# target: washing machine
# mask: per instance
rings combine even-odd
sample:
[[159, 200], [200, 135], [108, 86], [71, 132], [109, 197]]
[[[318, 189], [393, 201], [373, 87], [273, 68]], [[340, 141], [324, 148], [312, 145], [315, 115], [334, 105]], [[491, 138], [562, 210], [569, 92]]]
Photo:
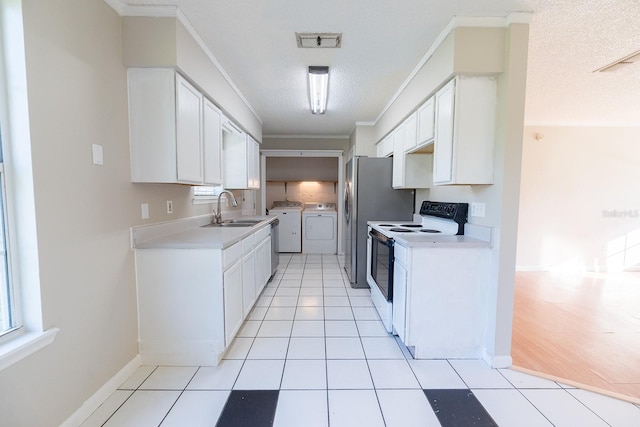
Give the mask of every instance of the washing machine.
[[277, 215], [279, 219], [278, 235], [279, 241], [279, 252], [285, 252], [300, 253], [302, 249], [301, 232], [301, 216], [303, 204], [299, 201], [274, 201], [272, 209], [269, 210], [269, 216], [273, 216]]
[[337, 250], [337, 212], [335, 203], [305, 203], [302, 213], [302, 253], [317, 253], [335, 254]]

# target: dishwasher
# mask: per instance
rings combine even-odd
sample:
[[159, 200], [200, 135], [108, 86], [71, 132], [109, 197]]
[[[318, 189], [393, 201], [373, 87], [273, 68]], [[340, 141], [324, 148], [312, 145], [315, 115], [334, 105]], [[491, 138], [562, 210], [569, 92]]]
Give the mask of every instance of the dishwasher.
[[269, 280], [271, 280], [276, 272], [279, 262], [279, 234], [278, 230], [280, 220], [277, 218], [271, 222], [271, 275]]

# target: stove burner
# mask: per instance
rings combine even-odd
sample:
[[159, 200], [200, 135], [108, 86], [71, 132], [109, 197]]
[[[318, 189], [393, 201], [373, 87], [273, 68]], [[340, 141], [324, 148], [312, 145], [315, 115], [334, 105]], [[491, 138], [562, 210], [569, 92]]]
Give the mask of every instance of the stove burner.
[[408, 232], [412, 232], [414, 231], [409, 229], [403, 228], [399, 228], [395, 227], [397, 228], [392, 228], [388, 231], [395, 232], [404, 233]]
[[420, 224], [401, 224], [400, 227], [415, 228], [422, 228], [422, 225]]
[[380, 227], [394, 227], [394, 225], [392, 224], [379, 224]]
[[432, 229], [424, 229], [419, 231], [422, 231], [420, 232], [431, 233], [441, 233], [441, 231]]

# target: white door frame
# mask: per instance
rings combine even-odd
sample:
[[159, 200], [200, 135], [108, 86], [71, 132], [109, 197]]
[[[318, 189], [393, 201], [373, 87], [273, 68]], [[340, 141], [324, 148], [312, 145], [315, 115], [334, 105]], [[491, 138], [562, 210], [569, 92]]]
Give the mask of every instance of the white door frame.
[[343, 255], [343, 217], [344, 201], [342, 196], [343, 192], [344, 180], [343, 150], [288, 150], [266, 149], [260, 151], [260, 180], [260, 213], [264, 216], [266, 203], [266, 157], [336, 157], [338, 160], [338, 177], [337, 200], [337, 209], [338, 213], [337, 218], [337, 254]]

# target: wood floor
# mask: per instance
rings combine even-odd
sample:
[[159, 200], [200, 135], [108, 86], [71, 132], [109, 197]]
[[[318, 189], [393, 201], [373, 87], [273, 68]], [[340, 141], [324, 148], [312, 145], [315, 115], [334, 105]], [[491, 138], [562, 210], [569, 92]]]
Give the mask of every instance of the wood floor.
[[514, 366], [603, 390], [607, 392], [629, 397], [636, 402], [640, 399], [640, 272], [610, 273], [574, 273], [516, 272], [512, 354]]

